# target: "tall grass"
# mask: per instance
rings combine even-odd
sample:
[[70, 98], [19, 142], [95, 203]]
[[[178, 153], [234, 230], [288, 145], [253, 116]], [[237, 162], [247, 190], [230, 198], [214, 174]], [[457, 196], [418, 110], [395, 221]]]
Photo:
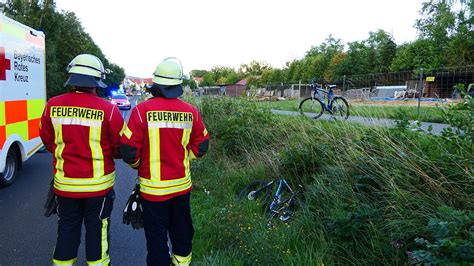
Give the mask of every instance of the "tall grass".
[[[443, 206], [462, 212], [471, 212], [474, 205], [474, 185], [472, 144], [458, 139], [421, 134], [399, 128], [367, 127], [340, 121], [316, 121], [301, 117], [277, 117], [251, 103], [225, 99], [205, 99], [198, 104], [212, 139], [209, 155], [193, 164], [193, 181], [195, 185], [192, 199], [194, 224], [196, 229], [193, 254], [197, 265], [263, 265], [378, 264], [404, 264], [418, 260], [416, 251], [424, 248], [415, 241], [420, 238], [432, 240], [437, 237], [427, 225], [431, 221], [447, 215], [438, 211]], [[273, 178], [282, 174], [292, 185], [301, 184], [305, 186], [304, 201], [296, 216], [288, 223], [273, 223], [268, 229], [259, 203], [242, 201], [237, 198], [237, 192], [252, 180]]]

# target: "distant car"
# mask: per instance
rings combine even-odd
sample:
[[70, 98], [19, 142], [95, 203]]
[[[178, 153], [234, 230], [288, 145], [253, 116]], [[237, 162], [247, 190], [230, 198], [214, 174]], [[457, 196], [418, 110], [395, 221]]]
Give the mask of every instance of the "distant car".
[[131, 105], [129, 101], [127, 96], [122, 94], [117, 94], [112, 96], [111, 103], [116, 105], [120, 108], [118, 109], [124, 109], [129, 110], [131, 109]]

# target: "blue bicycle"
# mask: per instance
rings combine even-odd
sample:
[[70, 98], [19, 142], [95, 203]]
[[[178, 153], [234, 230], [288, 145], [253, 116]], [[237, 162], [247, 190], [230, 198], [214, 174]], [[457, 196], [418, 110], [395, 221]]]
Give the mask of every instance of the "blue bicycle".
[[[299, 106], [300, 113], [303, 115], [306, 115], [314, 119], [318, 118], [326, 111], [331, 114], [332, 118], [338, 118], [347, 119], [349, 115], [349, 105], [346, 99], [341, 96], [335, 96], [333, 90], [337, 85], [328, 85], [318, 84], [312, 79], [311, 86], [315, 88], [311, 97], [306, 98], [302, 100]], [[325, 99], [324, 95], [328, 95]]]
[[[268, 212], [268, 218], [267, 226], [269, 226], [272, 218], [277, 217], [281, 221], [285, 222], [289, 220], [293, 217], [296, 208], [298, 204], [298, 197], [304, 189], [300, 184], [295, 192], [288, 183], [282, 176], [277, 179], [266, 182], [262, 180], [254, 181], [242, 189], [239, 194], [239, 198], [243, 199], [244, 198], [251, 201], [258, 199], [261, 199], [263, 211]], [[271, 195], [271, 191], [275, 184], [279, 184], [273, 196]]]

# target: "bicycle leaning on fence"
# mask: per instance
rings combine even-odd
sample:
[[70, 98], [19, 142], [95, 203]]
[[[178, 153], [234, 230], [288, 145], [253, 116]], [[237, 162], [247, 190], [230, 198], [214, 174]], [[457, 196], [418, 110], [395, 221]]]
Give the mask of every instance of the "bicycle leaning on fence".
[[[332, 118], [338, 118], [347, 119], [349, 115], [349, 105], [346, 99], [341, 96], [335, 95], [333, 90], [337, 85], [322, 84], [318, 84], [312, 79], [311, 86], [315, 88], [311, 97], [306, 98], [302, 100], [299, 106], [300, 113], [303, 115], [306, 115], [314, 119], [318, 118], [326, 111], [331, 114]], [[324, 94], [328, 95], [325, 99]]]
[[[292, 218], [298, 205], [298, 198], [300, 198], [303, 188], [300, 184], [297, 190], [293, 190], [288, 183], [282, 176], [277, 179], [266, 181], [260, 180], [251, 182], [240, 191], [239, 196], [240, 199], [246, 199], [252, 201], [258, 199], [260, 199], [262, 203], [262, 207], [264, 211], [268, 212], [268, 217], [267, 226], [270, 225], [272, 218], [278, 217], [279, 220], [285, 222]], [[278, 182], [278, 186], [270, 202], [270, 200], [272, 189]]]

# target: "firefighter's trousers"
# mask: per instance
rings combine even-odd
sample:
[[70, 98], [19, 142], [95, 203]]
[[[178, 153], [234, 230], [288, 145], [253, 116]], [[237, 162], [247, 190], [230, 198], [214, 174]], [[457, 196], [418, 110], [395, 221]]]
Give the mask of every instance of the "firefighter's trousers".
[[86, 230], [85, 238], [86, 256], [88, 265], [109, 265], [110, 261], [109, 254], [109, 236], [110, 216], [112, 211], [115, 194], [113, 190], [103, 197], [85, 198], [78, 199], [61, 197], [57, 195], [56, 199], [58, 204], [58, 233], [56, 245], [54, 252], [53, 265], [75, 265], [77, 258], [78, 248], [80, 244], [82, 223], [84, 222]]
[[[167, 243], [168, 239], [168, 233], [170, 238], [172, 247], [173, 264], [178, 265], [188, 265], [191, 260], [192, 242], [194, 231], [191, 218], [190, 199], [190, 193], [178, 196], [162, 202], [152, 202], [142, 199], [144, 227], [147, 244], [147, 265], [171, 265], [170, 251]], [[176, 264], [177, 260], [181, 264]]]

